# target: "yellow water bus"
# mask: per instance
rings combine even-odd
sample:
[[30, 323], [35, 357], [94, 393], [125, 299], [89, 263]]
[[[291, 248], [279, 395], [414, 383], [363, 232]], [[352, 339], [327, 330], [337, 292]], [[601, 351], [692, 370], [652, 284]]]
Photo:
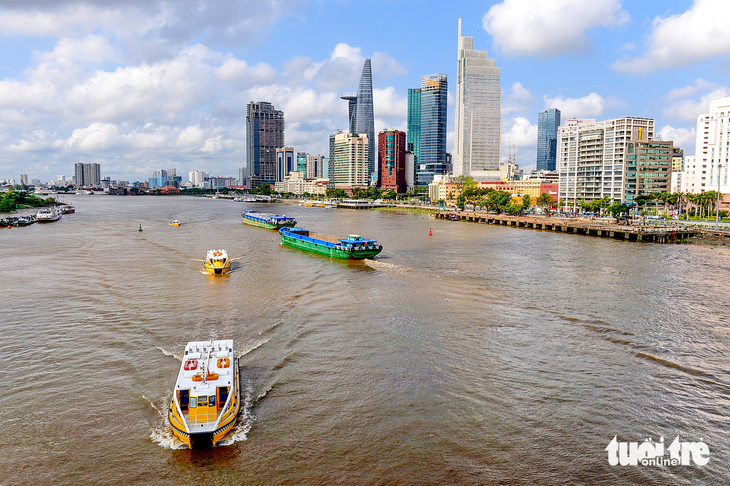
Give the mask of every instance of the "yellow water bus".
[[234, 350], [233, 340], [209, 340], [211, 341], [189, 342], [185, 349], [183, 361], [177, 379], [171, 402], [168, 418], [174, 434], [183, 442], [191, 448], [203, 448], [217, 445], [234, 428], [240, 409], [240, 393], [238, 360]]
[[219, 275], [220, 274], [229, 273], [231, 265], [226, 250], [222, 249], [212, 249], [207, 252], [205, 264], [205, 269], [207, 273]]

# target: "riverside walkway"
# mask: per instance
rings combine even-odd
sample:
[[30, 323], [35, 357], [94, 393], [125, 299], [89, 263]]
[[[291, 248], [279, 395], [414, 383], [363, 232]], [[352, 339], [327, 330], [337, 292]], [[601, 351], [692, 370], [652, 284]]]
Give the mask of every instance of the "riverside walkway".
[[481, 211], [473, 212], [459, 212], [437, 211], [435, 217], [441, 219], [510, 226], [529, 229], [559, 232], [642, 242], [665, 243], [679, 243], [697, 235], [701, 231], [690, 228], [658, 227], [646, 225], [616, 224], [604, 221], [594, 221], [579, 219], [550, 218], [496, 214]]

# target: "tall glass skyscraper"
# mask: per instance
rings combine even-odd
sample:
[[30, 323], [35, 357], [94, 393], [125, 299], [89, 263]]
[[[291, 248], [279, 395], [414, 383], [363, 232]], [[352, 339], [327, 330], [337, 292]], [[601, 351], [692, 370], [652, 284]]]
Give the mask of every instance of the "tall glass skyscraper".
[[414, 156], [414, 164], [418, 164], [420, 153], [421, 129], [421, 89], [411, 88], [408, 92], [407, 130], [406, 150], [411, 151]]
[[366, 134], [368, 138], [368, 177], [371, 178], [376, 171], [375, 160], [375, 150], [374, 117], [371, 64], [371, 59], [366, 59], [364, 64], [357, 96], [355, 128], [355, 133], [360, 134]]
[[283, 112], [275, 109], [271, 103], [265, 102], [250, 102], [247, 106], [246, 128], [247, 144], [247, 166], [248, 170], [247, 187], [255, 188], [262, 183], [275, 184], [277, 175], [277, 168], [276, 149], [284, 147], [284, 131], [285, 125]]
[[557, 137], [558, 128], [560, 125], [560, 117], [561, 113], [558, 109], [552, 108], [539, 113], [538, 118], [537, 162], [536, 170], [556, 171]]
[[448, 82], [446, 74], [434, 74], [422, 76], [420, 128], [420, 140], [419, 159], [416, 165], [416, 185], [423, 186], [432, 182], [435, 174], [445, 174], [447, 170], [446, 155], [447, 109]]
[[459, 19], [458, 28], [457, 80], [456, 91], [454, 166], [454, 175], [472, 176], [477, 181], [500, 180], [499, 172], [501, 143], [501, 102], [500, 69], [496, 67], [496, 60], [488, 58], [487, 51], [473, 50], [473, 37], [461, 36], [461, 19]]

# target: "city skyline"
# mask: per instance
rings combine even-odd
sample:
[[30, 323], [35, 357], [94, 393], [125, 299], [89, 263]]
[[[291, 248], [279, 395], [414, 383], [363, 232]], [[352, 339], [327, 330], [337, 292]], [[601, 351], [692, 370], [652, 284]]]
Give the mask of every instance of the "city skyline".
[[[53, 179], [56, 174], [72, 175], [75, 163], [101, 163], [105, 175], [114, 179], [143, 180], [159, 167], [178, 166], [182, 172], [201, 170], [234, 177], [245, 162], [245, 106], [252, 101], [269, 101], [286, 114], [287, 144], [309, 153], [326, 154], [329, 134], [347, 127], [347, 105], [338, 98], [356, 87], [365, 58], [372, 58], [375, 134], [390, 126], [406, 131], [407, 91], [425, 73], [440, 72], [456, 80], [456, 22], [462, 17], [464, 33], [474, 37], [475, 48], [486, 50], [501, 69], [502, 109], [502, 161], [509, 143], [517, 145], [517, 161], [524, 170], [535, 167], [538, 113], [552, 107], [560, 109], [564, 119], [575, 117], [602, 120], [627, 116], [654, 117], [658, 134], [693, 155], [696, 116], [709, 111], [709, 101], [730, 94], [725, 80], [729, 66], [730, 42], [724, 29], [709, 35], [730, 10], [722, 1], [646, 2], [636, 5], [614, 0], [571, 2], [570, 13], [558, 15], [560, 1], [552, 2], [553, 10], [537, 1], [509, 0], [475, 5], [467, 2], [437, 7], [412, 18], [413, 6], [407, 2], [398, 6], [365, 8], [357, 23], [341, 21], [345, 14], [310, 3], [249, 6], [239, 1], [226, 6], [226, 16], [214, 15], [212, 6], [204, 2], [193, 18], [186, 18], [184, 2], [165, 12], [161, 1], [130, 10], [113, 1], [103, 7], [63, 1], [50, 6], [38, 0], [0, 9], [0, 32], [6, 45], [0, 65], [0, 124], [0, 177]], [[453, 154], [455, 82], [450, 83], [447, 150]], [[430, 35], [424, 38], [396, 34], [416, 24]]]

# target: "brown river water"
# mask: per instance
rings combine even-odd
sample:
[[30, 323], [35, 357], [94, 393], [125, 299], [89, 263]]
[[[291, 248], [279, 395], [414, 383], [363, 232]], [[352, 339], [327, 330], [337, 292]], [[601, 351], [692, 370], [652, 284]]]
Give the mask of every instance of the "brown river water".
[[[121, 197], [69, 196], [77, 211], [58, 222], [0, 231], [0, 484], [309, 484], [600, 484], [727, 484], [730, 480], [730, 246], [658, 245], [434, 219], [427, 214], [380, 210], [361, 211], [258, 204], [185, 197]], [[206, 450], [187, 450], [173, 437], [165, 418], [184, 345], [190, 340], [234, 339], [240, 362], [246, 407], [226, 445]], [[353, 233], [378, 240], [385, 250], [372, 261], [340, 261], [281, 246], [278, 233], [244, 225], [240, 213], [248, 207], [296, 217], [301, 228], [341, 236]], [[704, 442], [710, 451], [705, 465], [610, 465], [606, 448], [616, 435], [621, 442], [665, 441]], [[202, 273], [202, 261], [208, 248], [225, 248], [234, 260], [232, 273], [218, 278]]]

